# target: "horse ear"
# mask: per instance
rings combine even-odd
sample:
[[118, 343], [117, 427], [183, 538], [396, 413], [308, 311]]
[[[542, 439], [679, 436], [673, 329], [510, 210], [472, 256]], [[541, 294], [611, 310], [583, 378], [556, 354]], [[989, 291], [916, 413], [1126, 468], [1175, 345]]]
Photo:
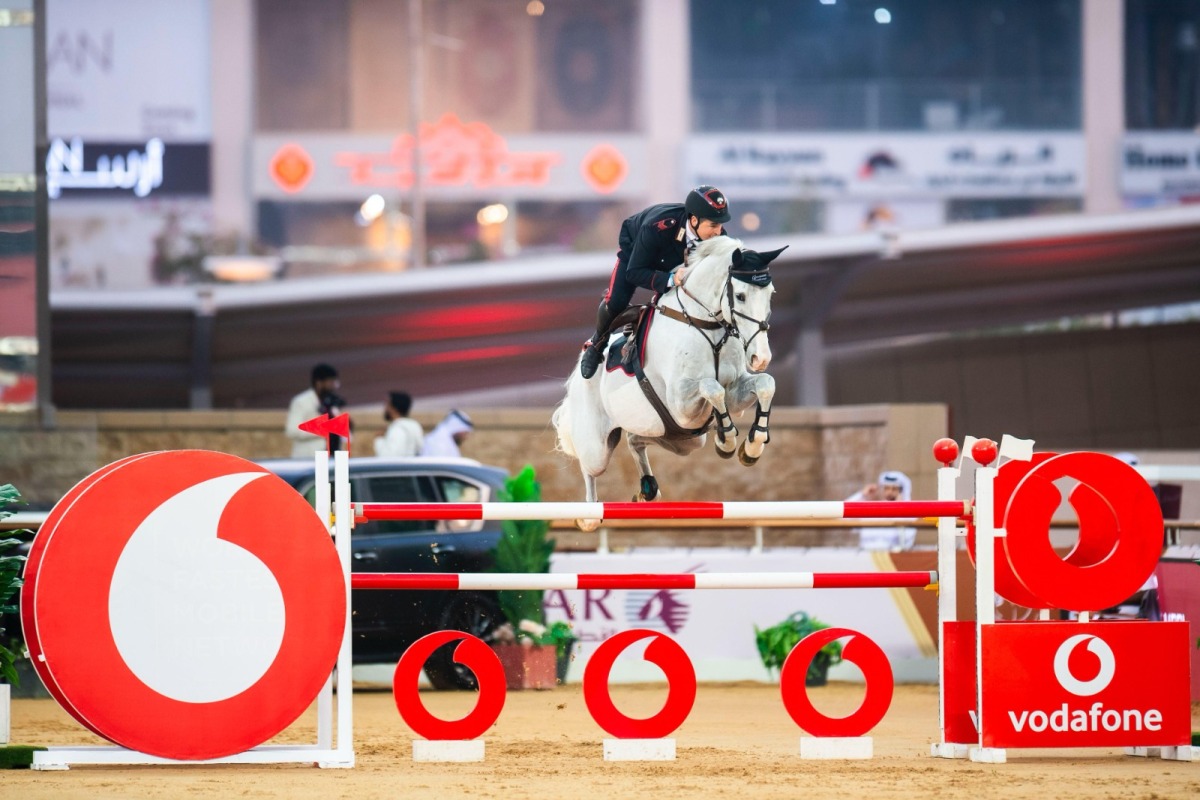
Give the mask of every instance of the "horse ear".
[[765, 268], [772, 261], [780, 255], [789, 246], [785, 245], [785, 246], [774, 251], [759, 253], [759, 256], [761, 264], [761, 268]]
[[739, 248], [736, 248], [732, 255], [732, 267], [739, 269], [743, 266], [744, 256], [743, 251]]

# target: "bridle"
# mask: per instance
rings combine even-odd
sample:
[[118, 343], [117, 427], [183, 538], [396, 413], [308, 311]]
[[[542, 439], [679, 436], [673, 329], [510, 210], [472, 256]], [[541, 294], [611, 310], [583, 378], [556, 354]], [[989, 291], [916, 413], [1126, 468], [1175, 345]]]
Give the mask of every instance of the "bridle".
[[[709, 319], [698, 319], [690, 314], [680, 298], [678, 311], [660, 306], [659, 310], [668, 317], [684, 322], [702, 333], [713, 351], [714, 371], [719, 378], [719, 361], [721, 351], [730, 339], [740, 339], [742, 335], [735, 317], [739, 317], [756, 325], [758, 329], [743, 343], [743, 350], [748, 351], [753, 341], [758, 335], [769, 331], [770, 311], [765, 319], [757, 319], [737, 309], [733, 281], [739, 275], [753, 275], [758, 273], [748, 270], [734, 270], [731, 265], [727, 275], [724, 291], [729, 307], [729, 318], [725, 317], [720, 306], [715, 312], [686, 288], [686, 279], [677, 289], [704, 310]], [[707, 330], [722, 330], [722, 335], [716, 341], [703, 332]]]

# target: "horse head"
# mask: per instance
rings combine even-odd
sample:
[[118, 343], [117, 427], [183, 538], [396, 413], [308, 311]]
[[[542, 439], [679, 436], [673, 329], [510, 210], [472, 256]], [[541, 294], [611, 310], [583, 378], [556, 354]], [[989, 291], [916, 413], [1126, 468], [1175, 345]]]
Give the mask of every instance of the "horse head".
[[767, 369], [772, 356], [767, 335], [771, 310], [771, 296], [774, 292], [769, 268], [770, 264], [786, 247], [764, 253], [738, 248], [733, 251], [730, 266], [728, 270], [727, 301], [730, 315], [734, 319], [748, 356], [750, 371], [761, 372]]

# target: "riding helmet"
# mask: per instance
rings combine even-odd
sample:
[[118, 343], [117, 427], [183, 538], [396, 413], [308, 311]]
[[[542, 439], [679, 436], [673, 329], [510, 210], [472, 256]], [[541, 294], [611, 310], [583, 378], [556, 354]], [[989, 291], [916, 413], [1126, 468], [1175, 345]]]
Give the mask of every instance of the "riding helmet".
[[711, 185], [700, 185], [688, 193], [685, 203], [685, 209], [689, 215], [721, 223], [728, 222], [731, 218], [726, 197], [722, 191]]

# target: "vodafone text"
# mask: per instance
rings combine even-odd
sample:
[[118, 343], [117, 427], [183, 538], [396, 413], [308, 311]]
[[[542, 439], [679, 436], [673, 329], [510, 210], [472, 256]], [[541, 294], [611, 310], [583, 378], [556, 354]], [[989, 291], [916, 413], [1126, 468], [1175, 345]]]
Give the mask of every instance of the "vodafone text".
[[1162, 712], [1157, 709], [1140, 710], [1136, 709], [1117, 710], [1104, 708], [1103, 703], [1098, 701], [1088, 709], [1071, 709], [1064, 702], [1059, 709], [1049, 712], [1043, 710], [1023, 711], [1019, 714], [1011, 710], [1006, 711], [1015, 730], [1020, 733], [1027, 725], [1034, 733], [1049, 730], [1060, 732], [1073, 731], [1077, 732], [1118, 731], [1161, 730]]

